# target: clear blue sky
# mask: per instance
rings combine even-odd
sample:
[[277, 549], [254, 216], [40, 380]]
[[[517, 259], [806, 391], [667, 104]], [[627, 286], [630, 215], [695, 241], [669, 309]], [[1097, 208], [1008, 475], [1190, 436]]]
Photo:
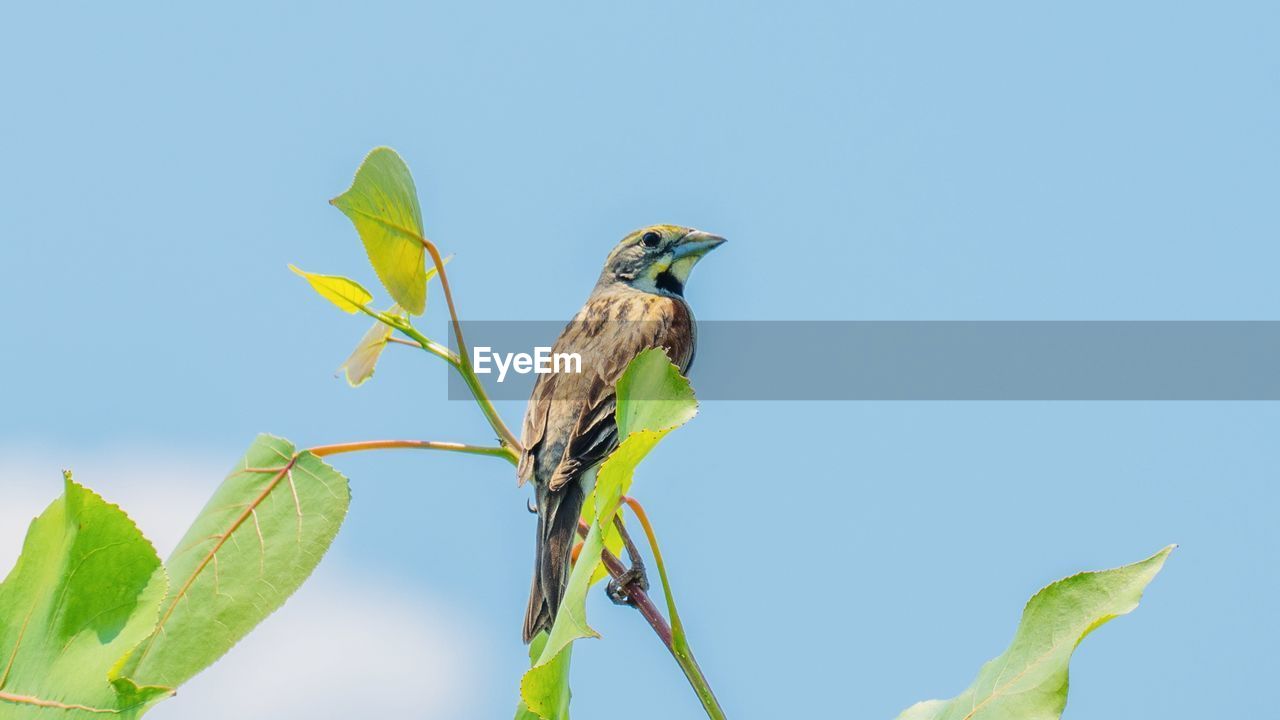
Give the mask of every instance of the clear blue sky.
[[[375, 282], [347, 219], [327, 205], [371, 146], [394, 145], [414, 168], [429, 234], [457, 258], [449, 268], [463, 315], [483, 319], [567, 319], [586, 296], [608, 249], [629, 228], [658, 221], [694, 225], [732, 239], [696, 270], [687, 294], [705, 319], [1279, 319], [1280, 15], [1272, 3], [924, 3], [869, 5], [649, 3], [633, 8], [581, 4], [217, 4], [213, 7], [11, 5], [0, 30], [5, 87], [0, 123], [0, 301], [4, 305], [0, 435], [8, 448], [39, 445], [69, 456], [93, 448], [166, 447], [234, 460], [259, 430], [307, 444], [388, 436], [483, 441], [489, 434], [472, 406], [445, 400], [444, 368], [407, 352], [391, 353], [371, 384], [353, 391], [331, 375], [367, 324], [335, 312], [286, 271], [286, 263]], [[916, 700], [954, 695], [1007, 643], [1025, 598], [1056, 576], [1136, 560], [1173, 541], [1181, 545], [1137, 612], [1100, 630], [1076, 654], [1069, 719], [1259, 717], [1271, 711], [1280, 623], [1275, 614], [1280, 406], [1263, 403], [710, 403], [647, 462], [635, 488], [657, 523], [698, 655], [732, 717], [891, 717]], [[486, 663], [463, 717], [508, 717], [525, 654], [517, 636], [531, 572], [533, 521], [507, 467], [483, 459], [391, 454], [341, 459], [357, 497], [328, 563], [364, 567], [390, 576], [466, 612]], [[641, 620], [596, 597], [590, 611], [605, 640], [581, 643], [575, 655], [575, 715], [586, 718], [697, 717], [691, 692]]]

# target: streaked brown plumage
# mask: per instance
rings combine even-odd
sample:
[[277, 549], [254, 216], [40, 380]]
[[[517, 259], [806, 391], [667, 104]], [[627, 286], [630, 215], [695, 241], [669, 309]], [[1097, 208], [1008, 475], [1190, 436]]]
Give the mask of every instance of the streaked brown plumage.
[[583, 502], [594, 483], [596, 468], [619, 443], [615, 421], [615, 383], [630, 361], [643, 350], [661, 346], [683, 373], [689, 371], [695, 351], [696, 328], [692, 312], [681, 294], [691, 269], [704, 254], [723, 242], [722, 238], [679, 226], [659, 225], [632, 232], [614, 248], [590, 297], [554, 343], [552, 353], [578, 353], [581, 358], [581, 373], [540, 374], [526, 410], [522, 443], [525, 449], [517, 471], [520, 481], [534, 481], [538, 514], [537, 560], [523, 633], [526, 644], [540, 631], [549, 630], [559, 608], [568, 581], [570, 557]]

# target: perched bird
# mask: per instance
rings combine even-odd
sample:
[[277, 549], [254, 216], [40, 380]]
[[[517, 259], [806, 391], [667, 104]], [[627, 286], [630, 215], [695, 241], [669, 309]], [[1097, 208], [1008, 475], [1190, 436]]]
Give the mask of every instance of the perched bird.
[[615, 384], [631, 360], [645, 349], [661, 347], [682, 372], [687, 372], [693, 360], [696, 341], [695, 321], [682, 293], [692, 269], [704, 255], [724, 242], [723, 238], [689, 228], [658, 224], [630, 233], [611, 251], [590, 297], [555, 342], [552, 353], [579, 353], [582, 371], [540, 374], [530, 399], [523, 424], [523, 452], [517, 471], [521, 483], [531, 479], [535, 486], [537, 522], [536, 565], [522, 634], [526, 644], [541, 630], [550, 630], [568, 584], [571, 553], [584, 500], [594, 485], [597, 467], [619, 443], [615, 421]]

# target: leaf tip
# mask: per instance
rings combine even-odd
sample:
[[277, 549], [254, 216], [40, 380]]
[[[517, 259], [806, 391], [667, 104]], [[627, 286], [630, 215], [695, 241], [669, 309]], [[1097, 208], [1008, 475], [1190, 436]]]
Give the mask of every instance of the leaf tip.
[[1164, 563], [1173, 552], [1179, 548], [1178, 544], [1174, 543], [1166, 546], [1157, 552], [1145, 562], [1153, 562], [1157, 565], [1156, 572], [1162, 569]]
[[396, 158], [400, 158], [399, 153], [392, 147], [385, 145], [378, 145], [373, 148], [366, 154], [365, 161], [377, 155], [384, 154], [389, 154]]
[[1178, 548], [1178, 544], [1169, 544], [1155, 553], [1151, 556], [1138, 564], [1153, 564], [1157, 565], [1157, 572], [1163, 564], [1172, 553], [1172, 552]]

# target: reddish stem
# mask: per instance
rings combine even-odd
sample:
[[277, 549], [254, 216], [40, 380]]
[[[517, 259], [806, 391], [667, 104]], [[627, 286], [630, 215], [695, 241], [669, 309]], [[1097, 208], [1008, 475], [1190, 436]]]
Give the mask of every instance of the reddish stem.
[[[678, 657], [673, 646], [671, 628], [657, 607], [649, 597], [646, 591], [639, 588], [628, 587], [626, 590], [630, 603], [651, 626], [660, 639], [674, 657]], [[626, 572], [626, 566], [609, 549], [604, 549], [601, 554], [602, 561], [611, 576], [616, 579]], [[590, 529], [584, 522], [580, 521], [578, 530], [579, 534], [585, 538]]]
[[306, 450], [318, 457], [369, 450], [392, 449], [439, 450], [472, 454], [505, 457], [508, 453], [501, 447], [476, 446], [453, 442], [410, 440], [374, 440], [368, 441], [341, 443], [311, 447]]

